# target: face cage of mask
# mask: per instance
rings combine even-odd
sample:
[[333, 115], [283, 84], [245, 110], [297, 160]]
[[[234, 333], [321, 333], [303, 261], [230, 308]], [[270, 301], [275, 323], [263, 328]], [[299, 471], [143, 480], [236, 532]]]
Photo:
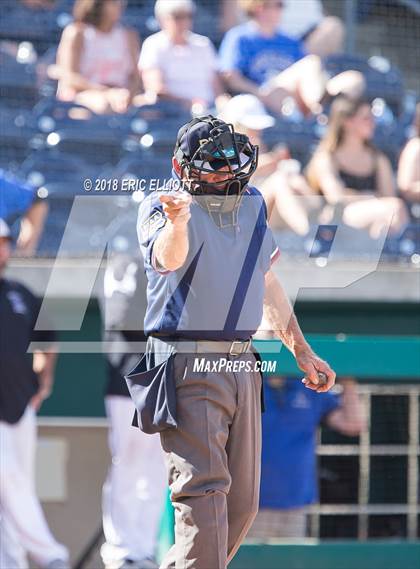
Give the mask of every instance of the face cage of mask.
[[[258, 152], [255, 148], [255, 161], [252, 167], [248, 172], [240, 174], [236, 178], [214, 183], [210, 183], [195, 179], [188, 175], [189, 180], [184, 183], [184, 188], [193, 195], [194, 202], [198, 204], [201, 208], [205, 209], [218, 227], [224, 228], [238, 225], [238, 214], [245, 190], [249, 180], [256, 168], [256, 161]], [[218, 186], [222, 187], [222, 190], [217, 190]]]
[[223, 173], [234, 175], [218, 182], [207, 182], [201, 179], [202, 174], [213, 174], [218, 171], [204, 166], [207, 157], [200, 160], [201, 164], [197, 166], [197, 153], [201, 151], [198, 149], [191, 160], [184, 160], [182, 164], [182, 171], [188, 176], [183, 181], [183, 186], [186, 191], [195, 196], [199, 196], [212, 195], [218, 197], [226, 197], [241, 194], [244, 190], [252, 175], [256, 170], [258, 162], [258, 146], [254, 146], [249, 142], [240, 149], [234, 149], [238, 152], [238, 156], [247, 156], [246, 162], [239, 166], [235, 163], [233, 169], [229, 158], [224, 158], [230, 170]]
[[[198, 194], [230, 194], [239, 193], [249, 180], [256, 168], [258, 157], [258, 148], [251, 144], [247, 136], [235, 132], [232, 124], [214, 127], [210, 132], [210, 138], [202, 143], [190, 159], [185, 161], [183, 165], [187, 172], [188, 178], [195, 186], [191, 188], [191, 193]], [[229, 170], [225, 172], [229, 177], [224, 180], [212, 183], [201, 180], [201, 174], [214, 174], [215, 170], [211, 166], [211, 162], [216, 159], [224, 161]], [[231, 183], [240, 181], [240, 187], [232, 191], [236, 184]], [[239, 165], [234, 162], [232, 158], [239, 160]], [[199, 175], [198, 180], [192, 173]], [[247, 159], [242, 165], [241, 159]]]
[[[228, 124], [221, 127], [215, 127], [210, 133], [210, 139], [200, 146], [189, 161], [183, 161], [182, 166], [187, 175], [187, 179], [183, 185], [185, 190], [194, 196], [198, 205], [207, 211], [219, 228], [236, 226], [238, 222], [238, 212], [247, 183], [256, 169], [258, 161], [258, 147], [251, 144], [246, 136], [234, 132], [233, 125]], [[210, 167], [210, 161], [216, 159], [224, 159], [229, 169], [225, 174], [234, 176], [218, 182], [211, 183], [201, 180], [201, 174], [214, 174], [215, 170]], [[232, 162], [227, 155], [227, 150], [234, 149], [234, 156], [239, 158], [244, 155], [248, 158], [244, 164], [237, 165]], [[209, 168], [204, 166], [205, 162], [209, 163]], [[199, 177], [195, 178], [194, 174], [198, 173]], [[201, 164], [197, 165], [198, 160]]]

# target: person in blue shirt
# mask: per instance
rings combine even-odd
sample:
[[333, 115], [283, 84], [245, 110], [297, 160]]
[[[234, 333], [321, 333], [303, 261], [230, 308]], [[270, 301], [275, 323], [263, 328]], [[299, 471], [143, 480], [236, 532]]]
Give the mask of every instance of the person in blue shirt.
[[[249, 93], [258, 97], [272, 112], [280, 114], [284, 99], [291, 96], [303, 113], [318, 113], [321, 109], [321, 103], [325, 95], [330, 92], [329, 79], [324, 71], [321, 58], [317, 55], [308, 55], [302, 42], [282, 34], [279, 30], [284, 4], [282, 0], [239, 0], [239, 5], [247, 16], [248, 21], [229, 30], [221, 43], [219, 56], [220, 62], [219, 67], [230, 90], [235, 93]], [[334, 90], [359, 91], [363, 86], [362, 77], [344, 75], [343, 80], [336, 78], [333, 84]]]
[[[252, 19], [227, 32], [220, 49], [221, 66], [224, 71], [234, 69], [238, 71], [247, 79], [260, 86], [272, 79], [305, 56], [304, 47], [299, 41], [282, 34], [274, 27], [274, 33], [266, 34], [258, 24], [258, 20]], [[274, 7], [278, 13], [277, 7], [279, 3], [275, 3]], [[262, 9], [268, 12], [268, 7]]]
[[363, 429], [365, 424], [361, 402], [358, 395], [356, 382], [350, 378], [341, 378], [339, 384], [342, 388], [341, 395], [331, 392], [319, 395], [306, 389], [298, 378], [271, 376], [265, 379], [265, 412], [263, 416], [263, 435], [260, 509], [248, 536], [259, 539], [274, 538], [302, 538], [306, 536], [307, 526], [306, 507], [318, 501], [316, 442], [318, 427], [323, 423], [342, 434], [349, 436], [358, 436]]
[[46, 216], [48, 212], [48, 207], [45, 199], [40, 199], [35, 188], [29, 184], [21, 180], [14, 175], [0, 168], [0, 217], [7, 221], [8, 225], [12, 225], [18, 220], [20, 220], [20, 228], [17, 240], [15, 254], [29, 256], [33, 254], [36, 248], [42, 233]]
[[[248, 183], [258, 163], [258, 150], [247, 137], [235, 131], [231, 125], [210, 115], [196, 118], [179, 129], [172, 160], [174, 177], [167, 186], [145, 198], [139, 207], [138, 236], [148, 282], [145, 333], [148, 337], [145, 351], [135, 369], [125, 377], [136, 408], [137, 425], [146, 433], [159, 432], [167, 466], [172, 503], [175, 510], [175, 543], [163, 560], [160, 568], [224, 569], [235, 555], [254, 519], [258, 508], [261, 440], [261, 377], [258, 356], [250, 341], [262, 320], [263, 306], [269, 326], [292, 352], [300, 369], [305, 373], [305, 386], [319, 393], [328, 391], [334, 384], [335, 372], [314, 353], [304, 337], [282, 286], [271, 268], [278, 255], [278, 249], [267, 223], [267, 211], [262, 195]], [[326, 375], [325, 385], [320, 380], [320, 372]]]

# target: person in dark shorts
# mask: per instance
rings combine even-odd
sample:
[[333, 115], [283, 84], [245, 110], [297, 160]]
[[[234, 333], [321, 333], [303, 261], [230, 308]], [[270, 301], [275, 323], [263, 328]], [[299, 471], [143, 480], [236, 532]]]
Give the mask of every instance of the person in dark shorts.
[[[36, 413], [44, 400], [51, 394], [56, 356], [54, 333], [45, 331], [34, 332], [41, 302], [23, 285], [3, 277], [11, 252], [11, 241], [10, 230], [5, 221], [0, 219], [0, 426], [0, 444], [1, 450], [0, 475], [0, 567], [10, 569], [28, 569], [27, 554], [43, 569], [67, 569], [69, 556], [66, 548], [55, 540], [45, 520], [35, 489], [34, 467], [36, 442]], [[41, 349], [32, 354], [27, 352], [30, 342], [42, 342]]]

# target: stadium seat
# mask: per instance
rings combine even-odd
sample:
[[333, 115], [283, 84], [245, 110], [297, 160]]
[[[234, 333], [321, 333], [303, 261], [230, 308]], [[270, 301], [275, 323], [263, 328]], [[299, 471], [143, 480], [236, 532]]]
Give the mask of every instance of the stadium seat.
[[[137, 214], [137, 202], [133, 203], [132, 196], [118, 196], [118, 203], [109, 195], [98, 194], [93, 192], [88, 195], [82, 191], [75, 191], [75, 186], [71, 182], [48, 184], [44, 187], [48, 191], [49, 212], [38, 250], [38, 254], [56, 257], [59, 247], [62, 254], [73, 256], [90, 256], [95, 249], [103, 250], [108, 242], [119, 235], [120, 228], [125, 224], [135, 227]], [[84, 199], [80, 208], [75, 201], [80, 196]], [[66, 241], [61, 241], [67, 227]], [[67, 226], [70, 221], [71, 226]]]
[[33, 43], [38, 54], [42, 53], [52, 45], [57, 43], [61, 34], [62, 29], [72, 19], [71, 14], [73, 0], [56, 0], [54, 4], [49, 9], [41, 8], [30, 8], [16, 0], [1, 0], [2, 17], [0, 20], [0, 39], [10, 40], [18, 42], [25, 41], [29, 41]]
[[56, 128], [71, 125], [78, 119], [74, 118], [76, 112], [79, 111], [79, 115], [87, 118], [91, 118], [95, 116], [93, 112], [86, 107], [77, 103], [61, 101], [53, 97], [45, 97], [40, 100], [33, 110], [33, 114], [38, 124], [40, 131], [45, 132], [51, 132]]
[[92, 177], [96, 178], [98, 174], [93, 172], [91, 167], [80, 157], [55, 151], [42, 150], [31, 153], [20, 166], [18, 173], [34, 186], [39, 187], [49, 183], [64, 182], [71, 182], [74, 184], [80, 184], [85, 178]]
[[319, 140], [317, 124], [314, 120], [304, 120], [297, 122], [291, 121], [283, 117], [278, 117], [274, 126], [264, 131], [263, 138], [270, 149], [279, 144], [285, 144], [288, 148], [293, 158], [297, 159], [304, 167], [307, 164]]
[[28, 156], [31, 151], [31, 140], [36, 131], [31, 116], [28, 112], [23, 110], [19, 111], [0, 107], [0, 167], [15, 170], [21, 162]]
[[162, 181], [171, 177], [171, 172], [172, 168], [170, 155], [163, 156], [160, 154], [155, 154], [152, 150], [146, 151], [141, 150], [131, 153], [126, 153], [113, 170], [111, 176], [120, 179], [135, 179], [148, 181], [157, 179]]
[[[155, 0], [130, 0], [123, 17], [124, 24], [134, 28], [139, 32], [141, 38], [143, 39], [150, 35], [159, 31], [159, 24], [154, 16], [154, 6]], [[198, 3], [196, 13], [194, 19], [194, 25], [193, 29], [196, 33], [208, 36], [217, 47], [220, 43], [222, 38], [222, 32], [220, 26], [219, 4], [213, 0], [205, 0]]]
[[125, 127], [130, 131], [123, 143], [124, 149], [130, 152], [153, 150], [154, 153], [160, 153], [166, 156], [172, 154], [179, 128], [191, 119], [191, 115], [178, 105], [171, 102], [162, 101], [154, 105], [149, 105], [131, 110], [125, 118], [126, 122]]
[[38, 140], [40, 148], [49, 149], [54, 149], [62, 153], [76, 154], [92, 164], [105, 164], [118, 162], [121, 152], [121, 144], [127, 132], [130, 132], [130, 120], [129, 116], [121, 117], [110, 115], [103, 116], [96, 115], [84, 107], [80, 105], [58, 101], [53, 98], [42, 99], [36, 106], [33, 113], [39, 131]]
[[182, 124], [177, 121], [171, 124], [167, 123], [157, 125], [149, 129], [147, 133], [140, 138], [140, 146], [145, 149], [152, 149], [155, 153], [159, 153], [170, 157], [173, 152], [178, 131]]
[[408, 136], [408, 128], [399, 121], [394, 121], [389, 124], [377, 123], [375, 128], [374, 143], [377, 148], [384, 152], [391, 162], [394, 169], [397, 168], [399, 156]]
[[19, 63], [14, 56], [0, 49], [0, 65], [1, 69], [0, 78], [1, 104], [3, 106], [31, 109], [39, 98], [35, 65], [30, 63]]
[[60, 101], [54, 97], [45, 97], [40, 100], [38, 104], [34, 107], [33, 112], [35, 118], [40, 132], [49, 133], [59, 129], [70, 127], [70, 128], [89, 129], [93, 128], [106, 129], [114, 131], [120, 131], [122, 135], [134, 132], [137, 133], [144, 133], [147, 129], [147, 123], [141, 119], [137, 119], [132, 111], [125, 114], [98, 115], [86, 107], [77, 103], [73, 102]]
[[366, 88], [366, 96], [371, 100], [378, 98], [383, 98], [390, 107], [396, 117], [401, 113], [404, 94], [404, 88], [403, 79], [400, 71], [389, 63], [385, 58], [374, 56], [368, 59], [357, 55], [341, 54], [335, 54], [324, 59], [324, 66], [330, 77], [348, 70], [357, 70], [363, 74], [367, 83]]
[[414, 261], [415, 258], [420, 256], [420, 223], [409, 223], [399, 236], [388, 236], [385, 242], [382, 254], [382, 258], [387, 259], [396, 259], [394, 258], [410, 260]]
[[209, 37], [215, 46], [219, 47], [223, 37], [223, 32], [220, 25], [220, 20], [219, 7], [218, 3], [210, 1], [205, 5], [200, 5], [195, 16], [194, 23], [194, 31], [199, 34]]
[[154, 16], [154, 2], [149, 2], [138, 4], [129, 2], [123, 16], [122, 21], [125, 25], [135, 29], [143, 40], [148, 36], [155, 32], [159, 31], [159, 26]]
[[136, 108], [132, 108], [128, 113], [130, 117], [143, 119], [151, 123], [169, 119], [178, 120], [182, 124], [192, 118], [189, 112], [177, 102], [168, 100], [160, 99], [155, 103], [146, 105]]

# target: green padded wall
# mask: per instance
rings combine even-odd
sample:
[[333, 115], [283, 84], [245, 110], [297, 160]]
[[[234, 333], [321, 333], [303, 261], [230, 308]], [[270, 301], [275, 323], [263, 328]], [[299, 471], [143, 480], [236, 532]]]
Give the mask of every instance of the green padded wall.
[[[420, 320], [417, 307], [410, 305], [396, 305], [333, 303], [299, 303], [296, 308], [302, 327], [321, 356], [329, 360], [340, 374], [353, 374], [364, 378], [399, 379], [408, 379], [419, 375], [420, 363]], [[41, 416], [104, 417], [103, 397], [106, 381], [105, 357], [99, 353], [88, 354], [60, 354], [58, 362], [54, 394], [42, 405]], [[90, 301], [80, 332], [60, 332], [60, 340], [65, 341], [98, 341], [101, 337], [101, 323], [97, 301]], [[278, 357], [280, 373], [299, 374], [292, 357], [286, 349], [282, 349]], [[344, 341], [337, 341], [336, 333], [348, 334]], [[71, 302], [66, 300], [67, 310], [71, 310]], [[256, 342], [257, 346], [264, 352], [263, 344]]]
[[345, 542], [324, 542], [312, 545], [265, 545], [259, 544], [243, 545], [229, 566], [229, 569], [420, 569], [420, 542], [400, 542], [380, 541], [367, 543]]

